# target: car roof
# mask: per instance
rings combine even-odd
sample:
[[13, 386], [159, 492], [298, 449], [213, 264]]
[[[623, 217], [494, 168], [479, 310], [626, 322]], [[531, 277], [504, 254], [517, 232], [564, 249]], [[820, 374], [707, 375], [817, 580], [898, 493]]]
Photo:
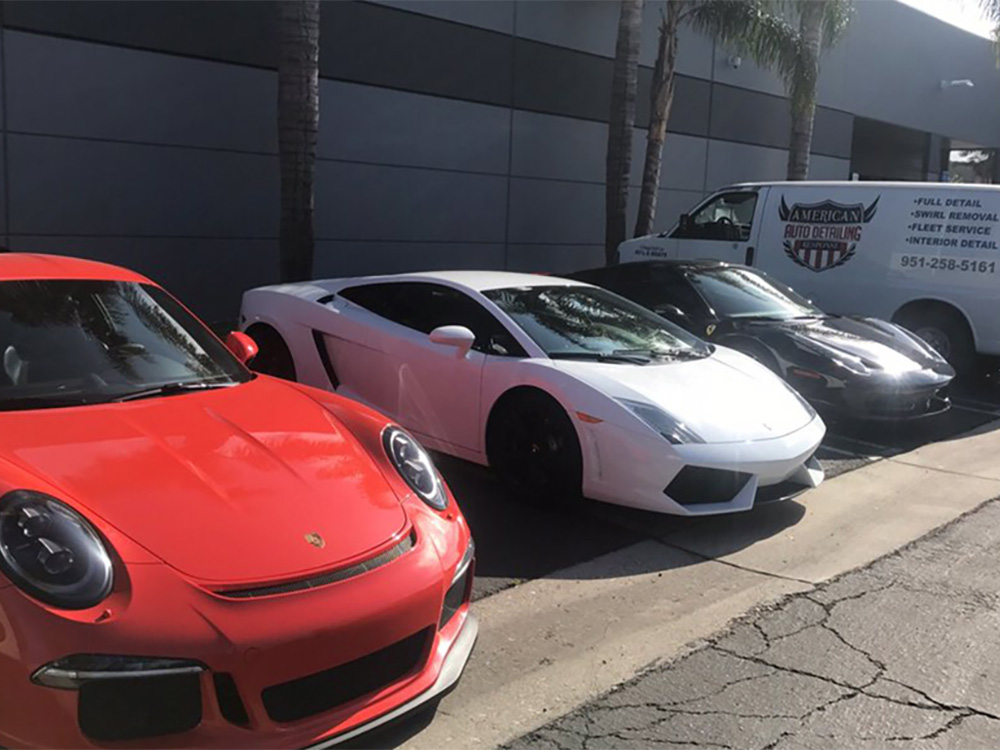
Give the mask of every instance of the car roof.
[[336, 280], [336, 285], [340, 288], [372, 283], [415, 281], [442, 282], [480, 292], [488, 290], [515, 287], [585, 285], [579, 281], [541, 274], [492, 271], [466, 270], [453, 270], [449, 271], [431, 271], [401, 274], [345, 278]]
[[716, 193], [738, 188], [783, 187], [787, 188], [798, 187], [843, 187], [866, 188], [885, 188], [892, 187], [912, 189], [975, 190], [1000, 190], [1000, 186], [991, 184], [985, 184], [933, 182], [840, 180], [842, 181], [790, 181], [734, 183], [719, 189]]
[[[655, 259], [653, 260], [631, 261], [622, 262], [620, 266], [637, 267], [664, 267], [684, 270], [689, 269], [695, 270], [734, 266], [742, 267], [739, 265], [716, 259]], [[590, 275], [599, 275], [603, 270], [611, 271], [616, 267], [598, 267], [578, 272], [572, 276], [588, 277]]]
[[100, 262], [67, 256], [11, 252], [0, 252], [0, 281], [25, 280], [56, 280], [75, 279], [119, 281], [149, 283], [147, 278], [130, 270]]

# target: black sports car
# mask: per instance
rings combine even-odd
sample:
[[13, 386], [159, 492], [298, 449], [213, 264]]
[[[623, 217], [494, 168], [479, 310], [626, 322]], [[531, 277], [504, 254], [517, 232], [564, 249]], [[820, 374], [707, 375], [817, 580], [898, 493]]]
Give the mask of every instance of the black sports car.
[[707, 340], [742, 351], [776, 372], [817, 407], [831, 413], [869, 419], [909, 419], [942, 413], [951, 406], [946, 391], [956, 371], [925, 342], [895, 324], [872, 318], [830, 316], [788, 287], [754, 268], [717, 261], [684, 260], [636, 262], [578, 272], [568, 276], [612, 290], [645, 306]]

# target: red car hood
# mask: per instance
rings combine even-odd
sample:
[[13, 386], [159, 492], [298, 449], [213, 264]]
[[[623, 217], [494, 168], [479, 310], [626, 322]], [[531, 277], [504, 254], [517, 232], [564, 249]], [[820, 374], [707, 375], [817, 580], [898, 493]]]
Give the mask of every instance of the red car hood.
[[404, 509], [374, 462], [350, 432], [330, 412], [304, 394], [276, 380], [261, 378], [232, 388], [106, 405], [0, 413], [0, 456], [38, 476], [72, 502], [96, 514], [167, 563], [195, 578], [220, 582], [261, 581], [328, 567], [362, 556], [399, 535], [408, 524]]

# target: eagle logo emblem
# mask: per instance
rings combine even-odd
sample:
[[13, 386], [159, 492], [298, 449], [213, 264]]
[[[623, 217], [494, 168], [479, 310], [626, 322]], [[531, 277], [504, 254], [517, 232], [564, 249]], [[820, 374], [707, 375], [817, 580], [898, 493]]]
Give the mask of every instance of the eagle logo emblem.
[[871, 222], [877, 212], [879, 196], [867, 207], [863, 203], [845, 204], [830, 200], [809, 204], [795, 204], [789, 207], [782, 195], [778, 209], [779, 219], [785, 223], [783, 246], [787, 257], [798, 265], [815, 272], [820, 272], [841, 266], [854, 257], [865, 224]]

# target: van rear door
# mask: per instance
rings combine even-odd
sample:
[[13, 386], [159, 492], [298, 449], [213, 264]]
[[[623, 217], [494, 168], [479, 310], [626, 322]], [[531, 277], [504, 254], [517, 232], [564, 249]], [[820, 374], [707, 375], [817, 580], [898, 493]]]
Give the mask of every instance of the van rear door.
[[691, 213], [682, 217], [680, 222], [670, 234], [670, 239], [676, 241], [677, 258], [706, 258], [754, 265], [756, 238], [759, 233], [758, 204], [763, 202], [766, 191], [757, 187], [740, 187], [736, 186], [719, 192], [709, 198]]

